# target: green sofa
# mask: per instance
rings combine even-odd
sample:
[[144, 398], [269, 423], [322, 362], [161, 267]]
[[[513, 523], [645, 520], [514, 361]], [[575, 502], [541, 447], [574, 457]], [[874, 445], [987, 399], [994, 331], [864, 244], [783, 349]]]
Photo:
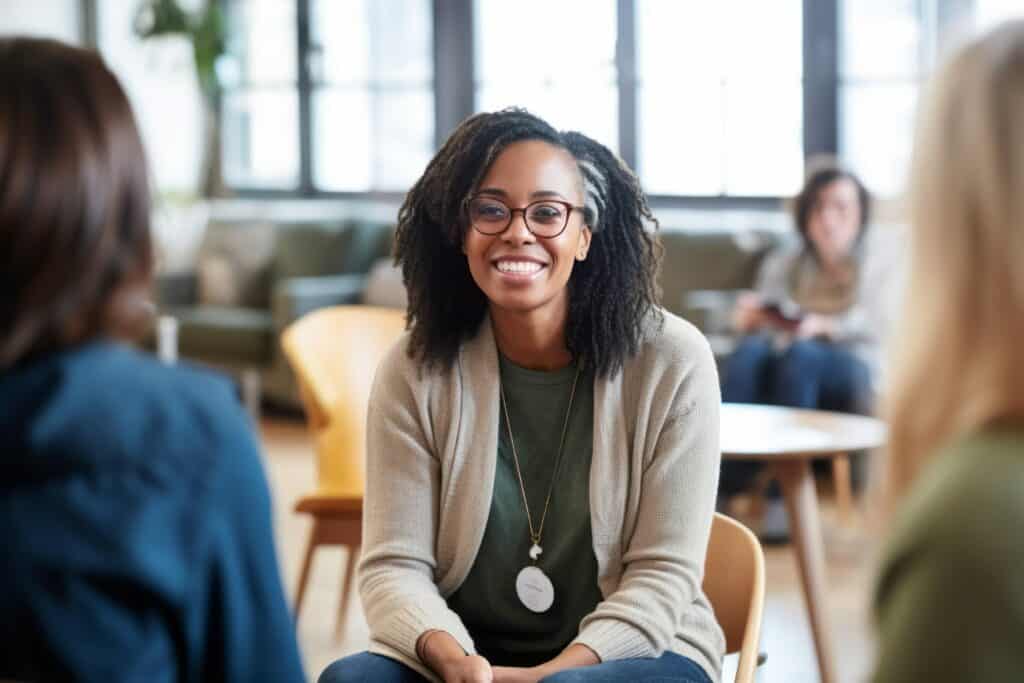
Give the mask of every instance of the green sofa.
[[295, 408], [299, 405], [297, 387], [279, 345], [280, 332], [294, 320], [311, 311], [330, 305], [360, 303], [371, 265], [390, 254], [393, 236], [393, 225], [377, 221], [341, 220], [316, 222], [274, 223], [263, 221], [210, 221], [193, 271], [158, 276], [155, 297], [160, 314], [173, 316], [178, 322], [178, 357], [208, 365], [245, 379], [245, 389], [277, 405]]
[[695, 300], [694, 293], [701, 292], [721, 293], [723, 303], [740, 291], [754, 287], [759, 268], [765, 255], [788, 238], [776, 231], [766, 230], [733, 231], [680, 229], [663, 227], [660, 234], [664, 252], [659, 280], [665, 308], [689, 320], [706, 332], [715, 331], [713, 318], [717, 311]]
[[[339, 221], [272, 223], [265, 221], [213, 221], [209, 225], [193, 272], [160, 276], [156, 296], [161, 312], [178, 319], [178, 356], [257, 381], [262, 397], [279, 406], [298, 407], [297, 388], [279, 346], [279, 333], [296, 318], [322, 307], [376, 300], [372, 291], [364, 298], [371, 269], [377, 263], [370, 290], [401, 288], [400, 275], [382, 264], [390, 256], [394, 226], [380, 221]], [[719, 359], [729, 351], [729, 340], [719, 334], [723, 315], [737, 292], [753, 286], [763, 255], [788, 238], [773, 230], [736, 231], [680, 229], [669, 226], [660, 230], [664, 253], [659, 279], [665, 308], [692, 321], [710, 337]], [[228, 295], [215, 291], [218, 278], [232, 283]], [[385, 305], [402, 298], [390, 292]]]

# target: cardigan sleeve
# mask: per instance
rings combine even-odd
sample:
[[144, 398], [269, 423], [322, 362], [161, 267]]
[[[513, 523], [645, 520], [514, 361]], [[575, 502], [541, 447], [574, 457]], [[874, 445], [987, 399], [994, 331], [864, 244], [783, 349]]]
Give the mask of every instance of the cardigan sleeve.
[[416, 642], [425, 631], [437, 629], [450, 633], [467, 653], [475, 653], [473, 642], [465, 626], [440, 594], [435, 580], [436, 560], [435, 552], [439, 513], [441, 464], [429, 437], [429, 415], [424, 391], [414, 391], [414, 384], [420, 381], [418, 371], [405, 353], [405, 344], [401, 343], [392, 350], [380, 365], [374, 383], [368, 413], [366, 485], [364, 506], [362, 555], [359, 568], [359, 591], [372, 638], [416, 661]]
[[[663, 419], [650, 421], [647, 443], [654, 445], [645, 459], [636, 527], [622, 554], [623, 572], [618, 588], [606, 597], [582, 622], [576, 641], [594, 650], [603, 661], [636, 657], [658, 657], [668, 649], [677, 633], [697, 630], [722, 635], [712, 616], [703, 620], [702, 611], [690, 608], [702, 595], [701, 584], [716, 495], [720, 460], [720, 397], [716, 367], [708, 344], [695, 330], [690, 332], [683, 348], [687, 367], [682, 371], [663, 370], [666, 377], [679, 377]], [[657, 395], [640, 398], [657, 411], [659, 402]], [[702, 619], [701, 623], [688, 623], [691, 619]]]

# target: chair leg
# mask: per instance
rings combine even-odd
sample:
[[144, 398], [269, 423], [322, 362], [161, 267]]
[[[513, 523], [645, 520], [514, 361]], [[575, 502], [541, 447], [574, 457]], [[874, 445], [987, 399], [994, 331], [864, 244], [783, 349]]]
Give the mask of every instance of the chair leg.
[[346, 551], [348, 555], [345, 572], [342, 578], [341, 592], [335, 634], [336, 639], [340, 639], [343, 634], [347, 615], [349, 598], [353, 584], [353, 578], [356, 572], [360, 548], [357, 546], [346, 546]]
[[242, 398], [243, 404], [254, 422], [258, 422], [261, 414], [261, 377], [259, 371], [253, 368], [248, 368], [242, 371], [240, 381]]
[[320, 541], [319, 534], [319, 523], [314, 521], [308, 538], [306, 550], [297, 585], [294, 613], [294, 618], [297, 623], [308, 583], [314, 553]]
[[832, 467], [837, 506], [840, 522], [844, 525], [848, 525], [852, 522], [853, 510], [853, 501], [851, 477], [851, 468], [849, 455], [844, 453], [834, 457]]

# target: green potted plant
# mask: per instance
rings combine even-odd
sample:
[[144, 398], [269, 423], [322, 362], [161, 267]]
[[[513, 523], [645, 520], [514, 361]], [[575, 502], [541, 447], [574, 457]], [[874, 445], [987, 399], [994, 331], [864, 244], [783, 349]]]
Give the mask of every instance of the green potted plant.
[[142, 0], [136, 13], [134, 27], [136, 35], [143, 39], [173, 35], [184, 36], [191, 44], [196, 72], [202, 95], [206, 136], [204, 147], [200, 187], [201, 194], [206, 197], [222, 196], [225, 192], [221, 165], [220, 130], [218, 112], [221, 90], [217, 72], [217, 64], [226, 51], [226, 30], [223, 14], [218, 0], [203, 0], [200, 9], [194, 12], [187, 12], [177, 0]]

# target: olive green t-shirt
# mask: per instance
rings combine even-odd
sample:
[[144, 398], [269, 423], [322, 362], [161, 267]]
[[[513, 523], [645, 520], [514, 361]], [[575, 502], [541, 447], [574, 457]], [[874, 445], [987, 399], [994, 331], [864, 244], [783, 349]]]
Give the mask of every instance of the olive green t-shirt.
[[[597, 582], [597, 561], [593, 551], [589, 499], [589, 481], [593, 433], [593, 374], [585, 368], [580, 374], [569, 419], [564, 449], [540, 543], [543, 551], [536, 564], [554, 584], [554, 604], [544, 613], [533, 613], [520, 602], [515, 587], [517, 574], [532, 562], [528, 554], [532, 543], [503, 410], [492, 503], [480, 550], [464, 583], [448, 600], [449, 607], [463, 620], [479, 653], [495, 665], [533, 666], [556, 656], [577, 636], [579, 623], [602, 599]], [[535, 371], [520, 367], [501, 357], [500, 372], [534, 529], [539, 525], [557, 457], [558, 447], [576, 371], [576, 364], [554, 372]]]
[[887, 546], [874, 601], [879, 640], [878, 659], [873, 679], [876, 683], [949, 682], [983, 683], [1024, 680], [1024, 427], [985, 430], [962, 439], [943, 450], [919, 478], [901, 508]]

